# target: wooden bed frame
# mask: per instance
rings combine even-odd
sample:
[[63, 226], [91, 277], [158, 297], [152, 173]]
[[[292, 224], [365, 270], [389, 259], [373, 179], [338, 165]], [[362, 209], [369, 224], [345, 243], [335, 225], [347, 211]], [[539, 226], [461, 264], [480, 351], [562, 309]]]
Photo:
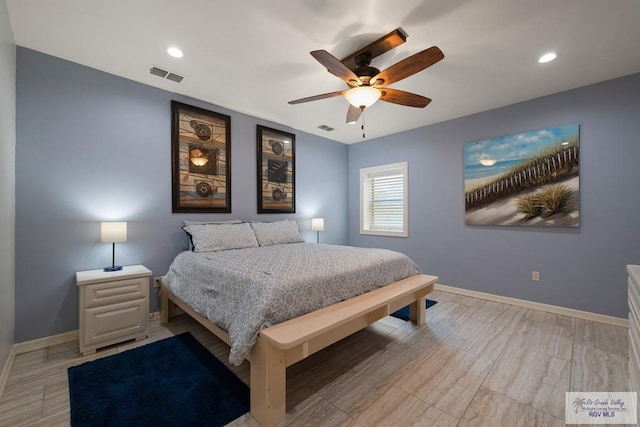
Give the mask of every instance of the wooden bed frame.
[[[393, 283], [358, 296], [273, 326], [261, 331], [248, 359], [250, 363], [250, 412], [254, 419], [263, 427], [272, 427], [284, 419], [286, 410], [286, 368], [322, 349], [358, 331], [403, 307], [410, 305], [410, 320], [420, 326], [425, 324], [425, 300], [428, 293], [432, 292], [438, 277], [420, 274]], [[228, 334], [180, 300], [161, 284], [161, 315], [163, 323], [167, 323], [174, 315], [176, 305], [229, 345], [230, 341]]]

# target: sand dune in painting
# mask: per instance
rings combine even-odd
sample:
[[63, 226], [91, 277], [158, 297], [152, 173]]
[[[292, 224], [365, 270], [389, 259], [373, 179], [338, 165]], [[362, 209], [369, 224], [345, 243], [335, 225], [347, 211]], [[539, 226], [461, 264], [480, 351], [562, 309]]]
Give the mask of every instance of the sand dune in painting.
[[520, 212], [517, 207], [517, 202], [520, 197], [528, 193], [534, 193], [542, 191], [543, 187], [538, 187], [532, 190], [521, 192], [510, 197], [506, 197], [484, 207], [468, 210], [465, 214], [465, 220], [467, 224], [480, 225], [500, 225], [555, 226], [577, 226], [579, 219], [579, 178], [575, 176], [571, 178], [559, 181], [557, 182], [567, 187], [571, 192], [570, 200], [568, 204], [569, 208], [567, 213], [558, 213], [545, 218], [539, 217], [527, 220], [524, 214]]

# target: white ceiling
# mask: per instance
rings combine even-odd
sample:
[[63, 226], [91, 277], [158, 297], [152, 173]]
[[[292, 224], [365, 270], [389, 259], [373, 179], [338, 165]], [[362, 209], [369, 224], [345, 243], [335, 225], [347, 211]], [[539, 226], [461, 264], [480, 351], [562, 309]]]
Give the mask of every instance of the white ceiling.
[[[289, 106], [289, 100], [345, 89], [346, 85], [317, 62], [308, 52], [322, 48], [341, 59], [400, 26], [409, 36], [406, 43], [372, 61], [372, 65], [381, 70], [410, 55], [436, 44], [445, 53], [445, 59], [424, 71], [390, 86], [434, 99], [424, 110], [379, 101], [365, 111], [366, 139], [378, 137], [634, 73], [640, 72], [640, 0], [393, 0], [362, 0], [351, 2], [340, 0], [6, 0], [16, 44], [156, 87], [189, 96], [253, 116], [346, 143], [362, 142], [361, 126], [345, 124], [348, 102], [342, 97]], [[149, 74], [148, 70], [152, 64], [186, 77], [180, 85]], [[559, 58], [549, 64], [537, 64], [537, 57], [550, 50], [557, 51]], [[181, 60], [166, 55], [168, 46], [179, 46], [185, 53]], [[317, 128], [322, 124], [336, 128], [330, 133]]]

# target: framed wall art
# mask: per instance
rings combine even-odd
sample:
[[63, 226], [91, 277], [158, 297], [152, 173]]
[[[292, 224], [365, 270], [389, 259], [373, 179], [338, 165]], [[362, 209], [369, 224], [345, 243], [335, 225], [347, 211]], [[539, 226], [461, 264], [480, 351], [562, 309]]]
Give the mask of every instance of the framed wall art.
[[464, 148], [465, 221], [467, 225], [561, 227], [578, 227], [580, 218], [579, 186], [579, 125], [573, 124], [467, 143]]
[[172, 101], [172, 209], [174, 213], [185, 212], [208, 212], [227, 213], [231, 212], [231, 151], [230, 116]]
[[281, 131], [263, 126], [257, 124], [257, 207], [257, 213], [295, 213], [295, 135], [290, 133]]

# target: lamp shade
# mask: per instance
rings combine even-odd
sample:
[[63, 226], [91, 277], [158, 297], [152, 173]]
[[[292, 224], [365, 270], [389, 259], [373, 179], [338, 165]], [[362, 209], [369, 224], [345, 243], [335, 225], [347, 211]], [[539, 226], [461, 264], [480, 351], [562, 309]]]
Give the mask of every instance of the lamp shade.
[[207, 164], [209, 160], [207, 157], [191, 157], [190, 161], [195, 165], [198, 166], [203, 166]]
[[324, 218], [312, 218], [312, 222], [311, 227], [312, 227], [312, 231], [323, 231], [324, 229]]
[[101, 222], [101, 243], [119, 243], [127, 241], [127, 222]]
[[345, 97], [349, 103], [355, 107], [360, 108], [365, 108], [370, 106], [374, 104], [381, 96], [381, 91], [371, 86], [360, 86], [349, 90], [345, 93]]

